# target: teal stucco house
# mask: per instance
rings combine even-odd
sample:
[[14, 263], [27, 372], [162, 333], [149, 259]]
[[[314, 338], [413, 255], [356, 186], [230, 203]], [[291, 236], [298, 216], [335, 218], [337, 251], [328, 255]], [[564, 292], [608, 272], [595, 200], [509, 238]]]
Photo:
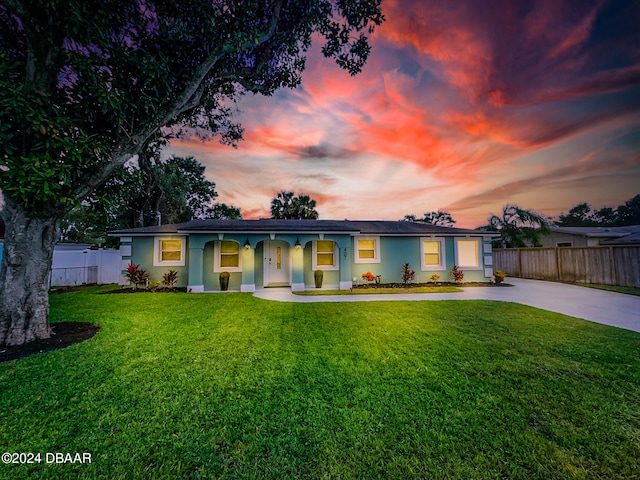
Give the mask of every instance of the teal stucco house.
[[380, 276], [383, 283], [398, 283], [402, 281], [402, 265], [407, 262], [416, 273], [414, 282], [427, 282], [432, 274], [439, 274], [442, 281], [449, 281], [451, 268], [454, 264], [464, 271], [464, 281], [490, 282], [493, 276], [491, 240], [495, 234], [473, 230], [436, 226], [419, 222], [387, 221], [285, 220], [263, 219], [259, 220], [194, 220], [180, 224], [153, 226], [110, 232], [120, 238], [123, 270], [132, 262], [148, 271], [152, 280], [160, 280], [170, 269], [178, 271], [178, 285], [196, 293], [220, 290], [219, 275], [223, 272], [229, 272], [229, 290], [248, 292], [267, 287], [290, 287], [294, 292], [314, 288], [314, 271], [323, 270], [323, 289], [350, 289], [355, 282], [362, 282], [361, 275], [367, 271]]

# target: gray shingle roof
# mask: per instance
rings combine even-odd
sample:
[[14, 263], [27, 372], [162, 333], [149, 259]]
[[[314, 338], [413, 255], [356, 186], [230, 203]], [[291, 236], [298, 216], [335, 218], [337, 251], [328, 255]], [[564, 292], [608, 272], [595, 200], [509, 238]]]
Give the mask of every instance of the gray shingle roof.
[[592, 238], [607, 238], [622, 237], [634, 233], [640, 233], [640, 225], [631, 225], [633, 226], [605, 227], [600, 227], [596, 226], [588, 227], [550, 227], [550, 230], [554, 232], [572, 234]]
[[487, 232], [482, 232], [475, 230], [437, 226], [420, 222], [388, 221], [370, 221], [362, 220], [358, 221], [342, 220], [281, 220], [271, 219], [249, 220], [208, 220], [199, 219], [179, 224], [143, 227], [109, 232], [112, 236], [140, 235], [197, 232], [207, 233], [226, 232], [258, 233], [263, 232], [299, 233], [308, 232], [327, 232], [351, 234], [378, 235], [486, 235], [496, 236], [498, 234]]

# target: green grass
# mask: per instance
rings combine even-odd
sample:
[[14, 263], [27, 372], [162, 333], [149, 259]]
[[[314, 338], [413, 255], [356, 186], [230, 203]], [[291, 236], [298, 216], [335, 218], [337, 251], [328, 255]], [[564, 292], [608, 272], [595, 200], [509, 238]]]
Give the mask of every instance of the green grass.
[[599, 289], [604, 290], [633, 295], [640, 296], [640, 288], [634, 287], [617, 286], [613, 285], [598, 284], [580, 283], [576, 283], [577, 285], [585, 287]]
[[640, 334], [588, 322], [516, 304], [485, 301], [379, 302], [294, 304], [263, 301], [248, 294], [194, 295], [185, 294], [97, 295], [94, 289], [51, 296], [52, 321], [93, 321], [103, 329], [95, 338], [69, 348], [0, 364], [0, 441], [2, 452], [91, 452], [91, 465], [0, 465], [0, 478], [102, 478], [106, 479], [167, 478], [277, 479], [286, 478], [409, 478], [464, 479], [639, 478], [640, 466]]
[[425, 293], [444, 293], [461, 292], [464, 290], [451, 286], [434, 286], [432, 287], [385, 288], [360, 288], [349, 290], [310, 290], [294, 292], [297, 295], [309, 296], [328, 295], [352, 295], [375, 294], [402, 294]]

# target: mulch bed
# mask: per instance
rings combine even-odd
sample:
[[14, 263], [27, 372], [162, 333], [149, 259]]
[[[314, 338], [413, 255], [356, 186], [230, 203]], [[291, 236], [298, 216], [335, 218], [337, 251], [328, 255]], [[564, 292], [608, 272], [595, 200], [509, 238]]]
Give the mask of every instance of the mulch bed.
[[81, 322], [60, 322], [51, 324], [52, 332], [52, 338], [34, 341], [20, 346], [6, 346], [0, 347], [0, 363], [25, 357], [39, 353], [60, 349], [76, 343], [79, 343], [92, 337], [98, 333], [100, 329], [98, 326], [89, 323]]
[[184, 287], [178, 287], [171, 289], [166, 289], [158, 288], [155, 292], [142, 287], [136, 289], [128, 288], [122, 288], [115, 290], [111, 290], [99, 293], [102, 294], [121, 294], [144, 293], [186, 293], [188, 288]]
[[400, 289], [405, 288], [428, 287], [448, 286], [461, 287], [494, 287], [498, 288], [505, 287], [513, 287], [513, 285], [504, 282], [499, 284], [487, 282], [465, 282], [461, 283], [447, 282], [439, 282], [437, 283], [406, 283], [408, 284], [400, 283], [375, 283], [358, 285], [353, 287], [355, 289], [365, 289], [388, 288], [396, 288]]

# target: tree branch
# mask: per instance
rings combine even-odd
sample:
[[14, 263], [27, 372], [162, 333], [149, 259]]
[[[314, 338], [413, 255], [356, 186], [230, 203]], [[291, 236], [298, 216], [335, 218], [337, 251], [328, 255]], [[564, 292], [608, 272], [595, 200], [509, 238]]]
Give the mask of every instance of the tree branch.
[[[175, 117], [197, 106], [205, 89], [203, 86], [203, 82], [212, 69], [226, 53], [225, 51], [225, 44], [210, 54], [193, 76], [189, 84], [158, 123], [159, 127], [165, 126]], [[265, 32], [257, 36], [254, 42], [248, 41], [240, 46], [240, 50], [250, 49], [262, 44], [272, 38], [275, 33], [281, 11], [283, 0], [277, 0], [274, 6], [274, 13]], [[194, 96], [198, 99], [194, 102]]]

